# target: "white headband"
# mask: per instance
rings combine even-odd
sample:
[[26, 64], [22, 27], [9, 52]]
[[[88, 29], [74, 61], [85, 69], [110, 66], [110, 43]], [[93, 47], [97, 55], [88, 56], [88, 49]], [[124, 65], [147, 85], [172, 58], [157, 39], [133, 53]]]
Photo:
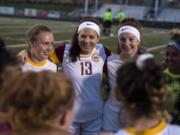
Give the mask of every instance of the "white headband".
[[87, 28], [93, 29], [95, 31], [97, 31], [95, 32], [99, 35], [97, 36], [100, 36], [100, 27], [95, 23], [90, 21], [86, 21], [86, 22], [81, 23], [78, 28], [78, 32], [77, 30], [78, 34], [82, 29]]
[[123, 33], [127, 33], [125, 32], [133, 34], [135, 37], [136, 35], [136, 37], [140, 43], [140, 34], [139, 30], [132, 26], [130, 26], [126, 25], [128, 26], [123, 26], [119, 29], [118, 34], [118, 38], [119, 40], [119, 36]]

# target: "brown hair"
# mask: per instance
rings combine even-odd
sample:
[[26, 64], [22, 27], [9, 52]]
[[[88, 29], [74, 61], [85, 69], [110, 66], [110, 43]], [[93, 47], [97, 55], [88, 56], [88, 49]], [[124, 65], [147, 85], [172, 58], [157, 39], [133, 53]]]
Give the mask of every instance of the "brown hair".
[[120, 99], [121, 94], [124, 100], [122, 100], [124, 107], [125, 108], [135, 116], [133, 117], [137, 119], [144, 116], [148, 118], [164, 118], [168, 120], [169, 118], [167, 111], [167, 97], [168, 93], [167, 91], [165, 79], [160, 65], [156, 63], [154, 59], [148, 59], [143, 62], [143, 68], [141, 69], [137, 66], [136, 61], [128, 62], [121, 66], [118, 70], [117, 74], [117, 78], [116, 85], [117, 83], [116, 95], [117, 99]]
[[82, 19], [80, 22], [73, 35], [72, 43], [72, 47], [70, 49], [70, 54], [69, 55], [72, 62], [74, 62], [78, 59], [76, 58], [79, 58], [80, 52], [81, 50], [79, 46], [78, 39], [78, 35], [77, 31], [79, 26], [82, 22], [89, 21], [96, 23], [98, 26], [99, 24], [94, 18], [90, 17], [85, 17], [87, 18]]
[[142, 30], [142, 25], [141, 24], [137, 19], [133, 18], [125, 18], [121, 23], [120, 27], [119, 28], [123, 26], [128, 25], [132, 26], [139, 30], [140, 34]]
[[65, 114], [67, 110], [72, 109], [74, 101], [74, 91], [71, 83], [66, 77], [63, 73], [55, 73], [48, 71], [44, 71], [37, 73], [35, 72], [17, 73], [7, 81], [5, 82], [3, 86], [0, 94], [3, 94], [1, 101], [4, 108], [8, 110], [12, 124], [14, 127], [14, 129], [22, 130], [37, 129], [43, 127], [45, 123], [58, 117]]

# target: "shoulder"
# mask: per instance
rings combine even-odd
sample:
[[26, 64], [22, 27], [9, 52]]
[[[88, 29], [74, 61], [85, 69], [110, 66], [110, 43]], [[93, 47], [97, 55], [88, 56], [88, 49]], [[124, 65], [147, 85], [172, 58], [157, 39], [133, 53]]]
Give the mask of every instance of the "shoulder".
[[111, 72], [116, 72], [119, 67], [123, 64], [123, 61], [120, 59], [119, 55], [114, 55], [116, 54], [113, 55], [108, 57], [107, 59], [107, 63], [108, 71]]
[[179, 125], [175, 125], [169, 124], [167, 128], [167, 132], [171, 134], [169, 135], [173, 135], [178, 134], [179, 135], [180, 133], [180, 126]]
[[58, 53], [63, 53], [65, 49], [66, 51], [68, 49], [69, 50], [70, 49], [72, 45], [68, 43], [62, 43], [56, 46], [58, 47], [55, 47], [55, 51], [56, 55]]
[[112, 55], [107, 58], [107, 61], [108, 65], [113, 65], [111, 64], [115, 65], [113, 64], [117, 65], [120, 65], [124, 63], [120, 58], [119, 55], [115, 54]]
[[69, 53], [69, 51], [72, 45], [68, 43], [63, 43], [61, 44], [54, 49], [54, 50], [50, 55], [50, 59], [55, 63], [62, 63], [63, 59], [65, 53]]
[[164, 75], [165, 74], [167, 78], [174, 80], [179, 80], [180, 78], [180, 74], [174, 74], [170, 72], [168, 68], [167, 67], [164, 71]]
[[119, 55], [115, 54], [113, 54], [107, 58], [107, 61], [120, 61], [120, 59]]
[[55, 64], [48, 59], [46, 59], [46, 63], [49, 65], [53, 65], [56, 66], [56, 64]]
[[51, 60], [46, 59], [47, 65], [47, 67], [48, 65], [50, 69], [54, 72], [58, 71], [57, 70], [57, 65], [50, 61]]
[[65, 47], [65, 43], [60, 43], [62, 44], [58, 44], [55, 48], [55, 51], [61, 50]]
[[96, 44], [96, 49], [99, 50], [104, 50], [104, 51], [108, 57], [109, 56], [111, 55], [111, 50], [104, 45], [99, 43], [100, 44]]

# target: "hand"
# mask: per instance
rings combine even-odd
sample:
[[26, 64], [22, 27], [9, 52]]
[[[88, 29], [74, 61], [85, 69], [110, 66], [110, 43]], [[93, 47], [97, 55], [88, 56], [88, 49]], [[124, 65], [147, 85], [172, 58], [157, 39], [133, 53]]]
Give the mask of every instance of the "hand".
[[28, 54], [27, 50], [22, 50], [22, 51], [18, 53], [17, 57], [21, 64], [22, 63], [23, 64], [27, 62], [29, 57], [28, 58]]

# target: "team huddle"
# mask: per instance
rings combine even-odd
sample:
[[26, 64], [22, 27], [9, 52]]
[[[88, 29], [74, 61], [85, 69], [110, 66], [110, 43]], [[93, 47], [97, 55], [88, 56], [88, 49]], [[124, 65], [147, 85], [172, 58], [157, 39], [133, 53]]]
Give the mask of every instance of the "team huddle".
[[[71, 43], [64, 43], [54, 48], [54, 38], [53, 33], [46, 25], [37, 25], [32, 27], [26, 34], [26, 40], [28, 47], [26, 50], [22, 50], [18, 55], [18, 61], [12, 58], [8, 51], [4, 57], [8, 63], [2, 63], [0, 83], [0, 134], [11, 135], [97, 135], [101, 134], [108, 135], [176, 135], [180, 134], [180, 91], [180, 29], [173, 29], [171, 32], [172, 36], [165, 50], [165, 59], [162, 65], [155, 60], [154, 56], [141, 47], [141, 25], [135, 18], [127, 18], [122, 21], [119, 27], [117, 37], [118, 42], [116, 55], [112, 53], [107, 47], [100, 43], [101, 31], [98, 22], [93, 18], [88, 17], [83, 19], [79, 24], [73, 35]], [[110, 87], [110, 91], [106, 101], [103, 100], [102, 85], [102, 80], [107, 80]], [[61, 65], [61, 71], [59, 71], [57, 65]], [[5, 46], [1, 52], [5, 53]]]

